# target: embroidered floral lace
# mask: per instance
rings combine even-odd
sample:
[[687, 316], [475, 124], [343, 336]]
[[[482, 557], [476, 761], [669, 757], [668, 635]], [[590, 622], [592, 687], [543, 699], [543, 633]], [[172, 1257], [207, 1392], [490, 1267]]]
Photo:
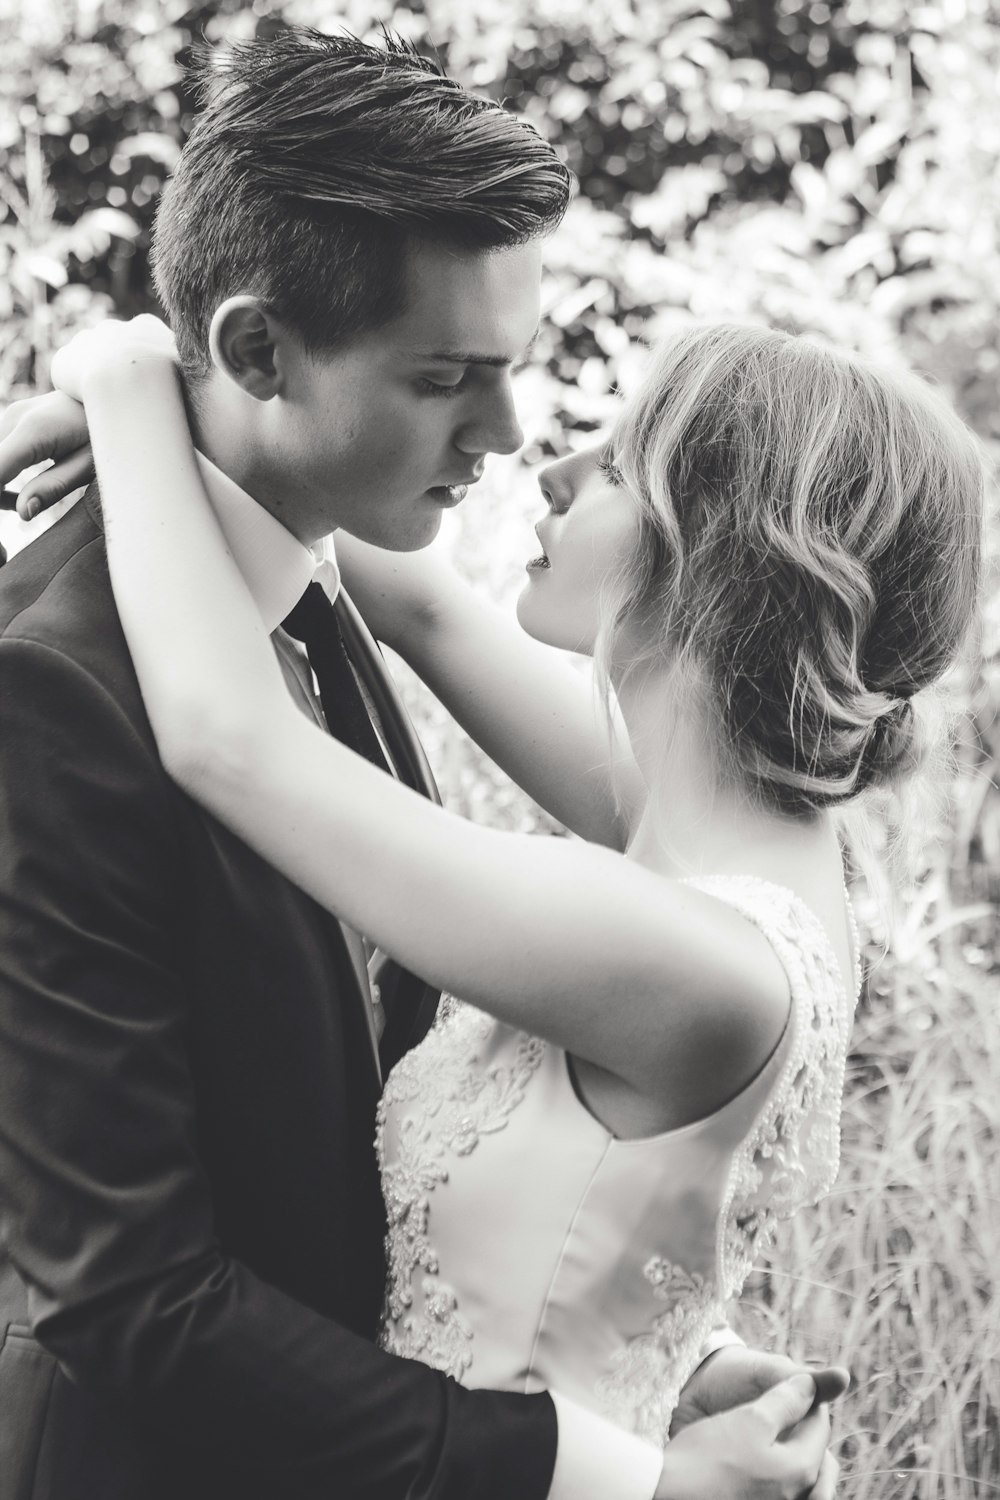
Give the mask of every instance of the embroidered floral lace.
[[[853, 996], [845, 995], [840, 969], [822, 925], [806, 905], [791, 892], [749, 876], [715, 876], [689, 882], [733, 905], [766, 934], [790, 978], [792, 1040], [780, 1075], [752, 1129], [734, 1153], [716, 1225], [716, 1260], [713, 1275], [698, 1274], [656, 1257], [643, 1268], [656, 1298], [666, 1304], [646, 1333], [628, 1341], [598, 1385], [606, 1413], [640, 1435], [665, 1443], [680, 1391], [699, 1362], [699, 1351], [712, 1327], [724, 1317], [724, 1303], [738, 1296], [756, 1260], [773, 1240], [778, 1222], [817, 1202], [831, 1189], [839, 1167], [840, 1121], [848, 1040], [860, 975], [855, 970]], [[858, 938], [848, 899], [854, 954], [858, 953]]]
[[[482, 1137], [505, 1128], [543, 1054], [545, 1042], [520, 1033], [512, 1067], [478, 1068], [476, 1041], [487, 1036], [495, 1023], [481, 1012], [445, 996], [432, 1029], [419, 1048], [402, 1058], [389, 1077], [377, 1114], [376, 1145], [382, 1170], [382, 1184], [387, 1213], [387, 1287], [383, 1319], [382, 1346], [401, 1356], [418, 1359], [461, 1380], [471, 1364], [471, 1330], [459, 1311], [456, 1292], [438, 1278], [439, 1261], [428, 1234], [432, 1192], [448, 1180], [448, 1157], [453, 1153], [464, 1157], [476, 1149]], [[409, 1105], [417, 1107], [400, 1118], [395, 1161], [385, 1162], [384, 1135], [387, 1109], [402, 1110]], [[421, 1277], [422, 1314], [413, 1313], [415, 1278]]]
[[[631, 1270], [622, 1305], [644, 1300], [650, 1309], [645, 1331], [624, 1335], [591, 1383], [594, 1407], [628, 1429], [663, 1443], [681, 1389], [699, 1361], [700, 1348], [782, 1220], [822, 1197], [834, 1182], [839, 1162], [839, 1124], [848, 1038], [855, 995], [848, 996], [826, 934], [815, 915], [791, 892], [752, 877], [714, 876], [688, 882], [732, 905], [764, 932], [790, 977], [791, 1012], [779, 1069], [749, 1129], [728, 1156], [712, 1234], [709, 1219], [705, 1238], [715, 1256], [687, 1264], [655, 1252]], [[441, 1278], [433, 1225], [435, 1194], [447, 1189], [450, 1164], [477, 1151], [484, 1139], [507, 1129], [549, 1049], [540, 1039], [511, 1031], [511, 1043], [484, 1067], [480, 1056], [497, 1023], [470, 1007], [448, 1000], [426, 1040], [393, 1070], [380, 1107], [376, 1137], [388, 1214], [388, 1274], [382, 1344], [397, 1354], [421, 1360], [461, 1380], [469, 1373], [476, 1334], [462, 1310], [461, 1266], [450, 1267], [455, 1286]], [[611, 1280], [632, 1264], [625, 1253], [606, 1269]], [[386, 1152], [386, 1121], [392, 1114], [393, 1150]], [[663, 1156], [650, 1153], [650, 1170], [663, 1171]], [[563, 1247], [554, 1244], [551, 1257], [558, 1259]]]

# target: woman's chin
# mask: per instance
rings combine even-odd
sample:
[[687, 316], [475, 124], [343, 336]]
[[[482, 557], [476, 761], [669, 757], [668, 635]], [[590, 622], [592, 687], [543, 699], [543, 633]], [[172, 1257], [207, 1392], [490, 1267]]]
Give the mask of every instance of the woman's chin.
[[531, 637], [549, 644], [544, 627], [544, 612], [539, 609], [536, 601], [532, 596], [532, 584], [530, 579], [523, 587], [517, 599], [515, 607], [516, 618], [522, 630]]
[[567, 621], [560, 615], [543, 605], [530, 579], [518, 597], [515, 608], [516, 617], [522, 630], [541, 644], [587, 656], [593, 656], [593, 642], [580, 635], [566, 630]]

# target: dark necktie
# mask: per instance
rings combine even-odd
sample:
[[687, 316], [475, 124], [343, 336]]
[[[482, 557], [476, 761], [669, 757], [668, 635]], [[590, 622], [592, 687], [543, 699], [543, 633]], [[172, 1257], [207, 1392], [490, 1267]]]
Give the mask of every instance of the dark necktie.
[[298, 603], [282, 623], [285, 631], [305, 645], [310, 665], [317, 679], [322, 707], [329, 731], [343, 743], [382, 769], [387, 769], [386, 759], [372, 724], [348, 658], [334, 607], [319, 584], [312, 581]]
[[[319, 584], [312, 582], [282, 624], [285, 631], [304, 645], [319, 687], [321, 702], [328, 729], [333, 736], [383, 770], [388, 770], [386, 759], [370, 719], [348, 658], [334, 607]], [[379, 1046], [367, 969], [369, 950], [363, 939], [347, 925], [339, 923], [357, 979], [366, 1029], [380, 1083]]]
[[[283, 624], [286, 631], [304, 644], [319, 686], [321, 702], [330, 733], [383, 769], [390, 770], [369, 716], [344, 643], [338, 613], [319, 584], [313, 582]], [[421, 1040], [434, 1019], [439, 993], [392, 961], [378, 975], [378, 985], [386, 1019], [382, 1043], [385, 1073], [410, 1046]], [[394, 764], [405, 783], [439, 802], [430, 769], [400, 705], [394, 703], [385, 673], [366, 678], [392, 752]], [[366, 1021], [378, 1056], [379, 1049], [370, 1006], [365, 1005]], [[363, 662], [366, 650], [363, 641], [351, 635], [357, 658]], [[350, 952], [360, 944], [349, 928], [343, 928]], [[359, 981], [363, 993], [367, 987], [360, 976], [368, 950], [360, 954]], [[359, 616], [353, 628], [365, 634]], [[349, 623], [355, 611], [348, 609], [346, 618]], [[376, 646], [367, 648], [377, 655]]]

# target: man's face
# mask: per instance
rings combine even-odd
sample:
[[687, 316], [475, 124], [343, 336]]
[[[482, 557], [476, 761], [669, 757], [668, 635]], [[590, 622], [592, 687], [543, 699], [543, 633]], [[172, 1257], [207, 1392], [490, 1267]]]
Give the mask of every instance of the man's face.
[[417, 247], [407, 256], [405, 312], [384, 327], [363, 335], [331, 355], [310, 356], [295, 342], [284, 354], [285, 389], [265, 417], [270, 475], [269, 509], [305, 543], [339, 527], [385, 548], [403, 551], [423, 547], [438, 533], [442, 511], [462, 500], [462, 486], [479, 477], [487, 453], [513, 453], [524, 441], [512, 404], [510, 372], [534, 338], [539, 318], [540, 248], [538, 242], [494, 252], [464, 252], [432, 246]]

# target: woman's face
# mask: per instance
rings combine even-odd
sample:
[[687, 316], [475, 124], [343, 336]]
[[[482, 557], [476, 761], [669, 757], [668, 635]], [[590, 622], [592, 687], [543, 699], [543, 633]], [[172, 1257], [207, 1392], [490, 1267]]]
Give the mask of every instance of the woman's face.
[[518, 600], [517, 615], [522, 628], [537, 640], [564, 649], [592, 655], [599, 630], [602, 585], [630, 552], [638, 526], [637, 505], [611, 463], [609, 445], [601, 444], [573, 454], [543, 469], [538, 481], [550, 512], [535, 528], [544, 553], [527, 564], [528, 581]]

